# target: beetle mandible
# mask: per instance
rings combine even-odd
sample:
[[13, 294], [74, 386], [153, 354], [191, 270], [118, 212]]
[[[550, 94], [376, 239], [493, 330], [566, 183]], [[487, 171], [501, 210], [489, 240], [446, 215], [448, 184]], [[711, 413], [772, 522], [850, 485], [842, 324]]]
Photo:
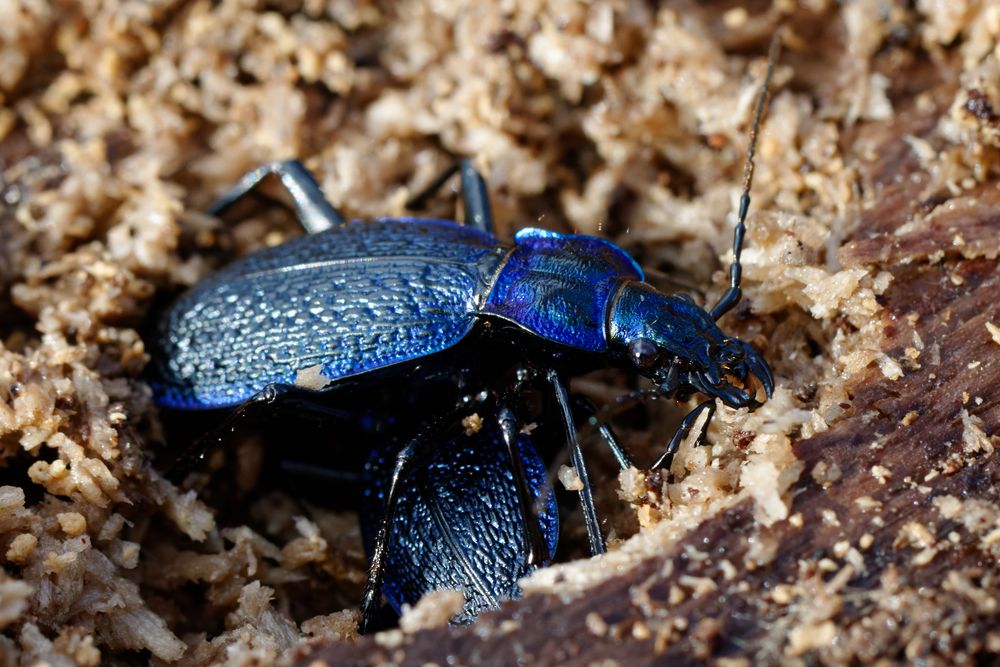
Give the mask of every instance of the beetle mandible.
[[[574, 405], [566, 386], [568, 375], [611, 365], [634, 369], [654, 383], [657, 395], [685, 398], [697, 392], [709, 397], [687, 415], [654, 467], [668, 468], [679, 445], [703, 412], [714, 413], [715, 398], [734, 408], [756, 409], [773, 392], [773, 376], [760, 354], [745, 342], [726, 335], [715, 323], [741, 300], [741, 256], [752, 181], [756, 140], [778, 49], [777, 35], [771, 45], [767, 72], [756, 103], [734, 238], [729, 287], [712, 310], [704, 310], [686, 296], [664, 295], [644, 281], [643, 271], [624, 250], [604, 239], [528, 228], [516, 233], [513, 246], [494, 238], [485, 181], [466, 159], [436, 181], [431, 190], [459, 172], [466, 224], [423, 218], [382, 218], [371, 221], [347, 221], [324, 197], [313, 176], [297, 161], [270, 163], [250, 172], [208, 211], [216, 215], [254, 190], [266, 176], [277, 175], [291, 196], [307, 235], [237, 260], [192, 288], [163, 315], [155, 341], [150, 381], [158, 404], [176, 409], [234, 409], [213, 437], [220, 438], [251, 409], [291, 401], [304, 406], [333, 402], [403, 379], [418, 393], [431, 393], [427, 387], [454, 384], [429, 420], [411, 419], [412, 431], [389, 448], [394, 459], [372, 476], [382, 518], [370, 536], [370, 573], [362, 604], [362, 632], [370, 627], [387, 579], [395, 607], [431, 587], [397, 571], [419, 565], [420, 546], [411, 554], [389, 551], [391, 533], [426, 497], [407, 500], [416, 466], [434, 458], [435, 450], [462, 437], [444, 434], [478, 405], [489, 421], [478, 434], [467, 434], [461, 455], [489, 459], [490, 452], [503, 451], [508, 486], [501, 483], [497, 515], [505, 537], [464, 538], [480, 548], [520, 539], [523, 556], [492, 591], [467, 592], [466, 616], [473, 617], [493, 593], [505, 598], [516, 594], [516, 579], [550, 560], [557, 530], [545, 497], [547, 485], [530, 438], [523, 437], [517, 402], [523, 388], [544, 387], [557, 408], [573, 464], [582, 482], [579, 494], [592, 553], [606, 550], [573, 420]], [[609, 427], [598, 429], [621, 465], [629, 464]], [[303, 387], [303, 373], [318, 371], [322, 386]], [[500, 471], [500, 459], [476, 469], [478, 475]], [[483, 481], [466, 477], [460, 493]], [[513, 380], [498, 381], [503, 369], [513, 369]], [[481, 561], [468, 570], [497, 567]], [[396, 571], [386, 574], [387, 563], [396, 560]], [[468, 543], [451, 539], [458, 552]]]

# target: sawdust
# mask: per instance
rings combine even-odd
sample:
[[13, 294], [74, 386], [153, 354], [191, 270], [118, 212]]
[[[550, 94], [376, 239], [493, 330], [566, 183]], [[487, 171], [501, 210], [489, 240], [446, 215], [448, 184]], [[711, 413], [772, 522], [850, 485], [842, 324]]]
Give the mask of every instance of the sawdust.
[[[624, 492], [644, 529], [604, 557], [539, 570], [523, 589], [576, 593], [672, 545], [706, 517], [751, 497], [760, 527], [788, 518], [789, 494], [803, 469], [791, 450], [794, 439], [823, 431], [850, 410], [843, 380], [876, 365], [889, 380], [906, 376], [906, 364], [883, 353], [879, 298], [890, 285], [890, 275], [837, 262], [849, 212], [867, 204], [839, 143], [842, 130], [894, 116], [887, 77], [871, 68], [874, 54], [903, 29], [917, 36], [928, 52], [959, 51], [962, 83], [932, 142], [912, 142], [933, 175], [927, 189], [969, 190], [996, 166], [997, 8], [987, 3], [918, 3], [912, 11], [874, 0], [827, 8], [828, 3], [778, 4], [758, 16], [727, 13], [722, 33], [713, 8], [656, 8], [631, 0], [476, 3], [274, 2], [24, 0], [9, 7], [0, 23], [0, 162], [3, 190], [0, 327], [0, 648], [13, 662], [93, 665], [121, 658], [192, 664], [270, 664], [306, 638], [353, 639], [356, 602], [365, 573], [356, 518], [304, 506], [279, 493], [251, 497], [245, 515], [229, 515], [215, 499], [211, 466], [193, 489], [180, 489], [154, 462], [164, 440], [157, 412], [139, 375], [148, 358], [139, 328], [161, 297], [196, 282], [229, 258], [294, 235], [288, 215], [269, 207], [228, 228], [200, 212], [246, 170], [267, 161], [298, 156], [315, 172], [330, 201], [354, 217], [403, 214], [403, 203], [457, 155], [474, 156], [489, 184], [502, 237], [528, 224], [608, 236], [640, 255], [645, 264], [691, 279], [712, 303], [722, 292], [753, 98], [761, 80], [765, 47], [778, 22], [787, 22], [786, 59], [779, 67], [761, 141], [744, 264], [745, 307], [726, 320], [726, 329], [764, 350], [778, 381], [774, 398], [755, 413], [722, 409], [710, 428], [708, 448], [681, 447], [670, 480], [629, 473]], [[835, 630], [828, 606], [840, 593], [836, 578], [785, 594], [799, 614], [783, 654], [841, 659], [840, 637], [862, 640], [886, 631], [893, 613], [928, 609], [921, 592], [904, 590], [874, 598], [874, 624]], [[962, 604], [974, 615], [989, 606], [974, 593], [990, 573], [955, 573], [937, 602]], [[840, 24], [835, 68], [825, 67], [795, 25]], [[963, 521], [990, 554], [998, 549], [993, 509], [969, 505]], [[654, 456], [669, 434], [659, 424], [622, 433], [634, 450]], [[965, 447], [992, 452], [993, 444], [970, 417]], [[600, 503], [623, 517], [634, 511], [610, 489]], [[763, 532], [751, 548], [762, 567], [775, 553]], [[666, 623], [650, 630], [663, 646], [685, 629]], [[453, 203], [441, 197], [429, 213], [452, 217]], [[909, 533], [900, 548], [936, 548]], [[252, 491], [257, 476], [251, 466], [239, 478]], [[703, 582], [692, 581], [678, 596], [697, 595]], [[848, 546], [844, 568], [861, 566]]]

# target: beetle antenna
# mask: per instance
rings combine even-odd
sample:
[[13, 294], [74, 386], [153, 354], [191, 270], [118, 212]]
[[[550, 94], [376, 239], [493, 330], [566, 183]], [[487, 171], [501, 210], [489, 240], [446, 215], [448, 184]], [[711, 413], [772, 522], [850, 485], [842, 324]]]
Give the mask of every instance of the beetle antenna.
[[662, 390], [658, 387], [633, 390], [616, 395], [613, 400], [596, 408], [590, 416], [590, 427], [598, 428], [609, 423], [614, 418], [622, 412], [630, 408], [644, 398], [651, 398], [655, 399], [663, 396]]
[[630, 408], [643, 399], [656, 399], [671, 396], [660, 387], [653, 387], [633, 390], [615, 396], [613, 402], [605, 403], [595, 410], [591, 416], [590, 427], [598, 428], [609, 423], [614, 418], [622, 412]]
[[734, 230], [733, 247], [733, 260], [730, 266], [730, 285], [711, 312], [711, 317], [716, 321], [740, 302], [742, 294], [740, 285], [742, 273], [741, 254], [746, 228], [745, 223], [750, 203], [750, 193], [754, 170], [754, 161], [757, 139], [764, 109], [768, 98], [769, 88], [781, 43], [781, 33], [780, 29], [775, 32], [770, 45], [768, 63], [765, 78], [757, 99], [749, 142], [749, 146], [744, 168], [743, 189], [739, 202], [738, 221]]

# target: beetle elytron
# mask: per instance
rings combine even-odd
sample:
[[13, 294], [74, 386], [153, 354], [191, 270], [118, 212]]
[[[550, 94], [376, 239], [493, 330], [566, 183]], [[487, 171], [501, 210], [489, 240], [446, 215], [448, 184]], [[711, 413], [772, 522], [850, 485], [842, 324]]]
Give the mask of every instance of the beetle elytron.
[[[162, 317], [155, 342], [151, 381], [158, 404], [179, 409], [235, 408], [218, 437], [251, 408], [279, 403], [358, 405], [387, 392], [395, 397], [386, 408], [404, 410], [398, 396], [422, 406], [376, 447], [368, 468], [367, 537], [371, 572], [362, 605], [362, 631], [368, 629], [384, 593], [396, 609], [434, 587], [457, 585], [467, 590], [466, 620], [503, 598], [517, 596], [517, 578], [550, 561], [558, 530], [548, 481], [530, 436], [522, 434], [520, 396], [527, 387], [546, 392], [561, 420], [572, 462], [582, 482], [580, 497], [592, 552], [605, 550], [574, 425], [572, 400], [566, 388], [566, 376], [610, 365], [637, 369], [666, 397], [709, 396], [685, 418], [657, 465], [668, 467], [678, 446], [703, 411], [713, 412], [716, 397], [728, 406], [755, 408], [772, 393], [773, 378], [761, 355], [743, 341], [727, 336], [715, 322], [741, 300], [741, 254], [752, 177], [754, 148], [777, 48], [775, 39], [765, 81], [757, 101], [734, 242], [729, 289], [709, 312], [685, 296], [666, 296], [644, 282], [642, 270], [622, 249], [603, 239], [524, 228], [509, 246], [494, 238], [485, 182], [466, 159], [459, 166], [466, 225], [443, 220], [412, 218], [347, 221], [325, 199], [313, 177], [297, 162], [270, 163], [249, 173], [209, 211], [217, 214], [256, 188], [264, 177], [277, 174], [291, 195], [307, 235], [235, 261], [182, 296]], [[488, 417], [480, 429], [462, 433], [455, 426], [474, 413]], [[622, 466], [628, 463], [608, 428], [600, 429]]]

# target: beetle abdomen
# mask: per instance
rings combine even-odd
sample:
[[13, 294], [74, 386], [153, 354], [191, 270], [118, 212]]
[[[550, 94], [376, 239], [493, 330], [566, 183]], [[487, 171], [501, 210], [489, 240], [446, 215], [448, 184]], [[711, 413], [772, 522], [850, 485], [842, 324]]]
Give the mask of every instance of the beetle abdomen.
[[[423, 594], [440, 589], [459, 589], [466, 594], [465, 610], [453, 621], [470, 622], [483, 610], [496, 607], [503, 600], [520, 597], [517, 580], [529, 572], [525, 550], [525, 529], [521, 517], [513, 472], [498, 428], [492, 423], [471, 436], [460, 432], [455, 437], [437, 443], [427, 455], [414, 461], [409, 477], [401, 479], [394, 520], [389, 528], [384, 595], [398, 612], [403, 604], [415, 604]], [[542, 461], [527, 435], [521, 434], [518, 442], [529, 488], [534, 492], [535, 505], [542, 533], [550, 552], [554, 554], [558, 537], [558, 513], [553, 492]], [[394, 465], [392, 449], [375, 453], [365, 470], [365, 504], [362, 524], [369, 553], [382, 516], [384, 495]]]
[[315, 366], [330, 381], [448, 349], [466, 335], [473, 324], [478, 292], [495, 267], [497, 241], [489, 235], [445, 221], [384, 219], [370, 222], [357, 221], [310, 236], [301, 237], [235, 261], [182, 296], [161, 319], [151, 383], [158, 403], [177, 408], [221, 408], [241, 403], [272, 383], [294, 384], [299, 372]]

